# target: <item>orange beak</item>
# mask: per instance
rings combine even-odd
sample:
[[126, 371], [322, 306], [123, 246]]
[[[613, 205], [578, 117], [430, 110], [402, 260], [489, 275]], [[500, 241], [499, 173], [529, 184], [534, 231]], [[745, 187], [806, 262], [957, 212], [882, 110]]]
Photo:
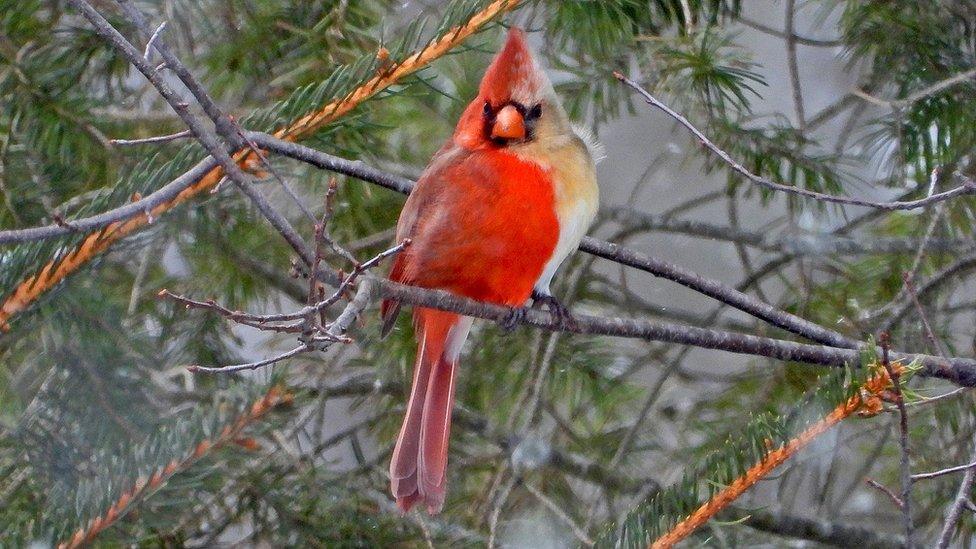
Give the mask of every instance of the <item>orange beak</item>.
[[491, 135], [491, 139], [504, 139], [519, 140], [525, 138], [526, 134], [524, 119], [517, 109], [512, 105], [506, 105], [497, 114], [492, 128]]

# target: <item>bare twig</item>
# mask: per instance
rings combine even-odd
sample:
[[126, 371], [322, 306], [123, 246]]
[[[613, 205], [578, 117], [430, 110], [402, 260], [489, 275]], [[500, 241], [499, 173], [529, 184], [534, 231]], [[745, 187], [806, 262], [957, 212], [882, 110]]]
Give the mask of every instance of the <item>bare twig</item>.
[[147, 42], [145, 47], [143, 56], [148, 62], [150, 59], [150, 55], [156, 41], [160, 35], [167, 25], [167, 21], [164, 21], [153, 31]]
[[46, 226], [22, 229], [0, 231], [0, 244], [41, 240], [104, 227], [137, 217], [145, 217], [147, 211], [151, 211], [161, 204], [174, 200], [208, 171], [218, 165], [215, 159], [208, 157], [186, 172], [163, 187], [149, 195], [112, 210], [86, 218], [70, 220], [70, 227], [57, 223]]
[[900, 473], [902, 489], [901, 496], [906, 542], [910, 547], [914, 546], [914, 526], [911, 512], [911, 491], [913, 481], [911, 471], [908, 425], [908, 414], [901, 385], [901, 369], [892, 365], [890, 361], [890, 335], [886, 332], [881, 332], [879, 339], [882, 351], [882, 364], [890, 379], [895, 402], [899, 412], [899, 441], [901, 450], [900, 465]]
[[925, 480], [935, 478], [946, 475], [969, 470], [976, 467], [976, 462], [948, 468], [928, 473], [912, 474], [912, 479], [916, 481], [919, 480]]
[[771, 190], [789, 193], [821, 201], [840, 204], [868, 207], [888, 211], [916, 209], [964, 195], [976, 194], [976, 182], [967, 179], [964, 184], [950, 190], [913, 201], [881, 202], [826, 194], [776, 182], [751, 172], [708, 138], [686, 118], [657, 99], [637, 83], [618, 72], [614, 72], [615, 77], [644, 97], [647, 103], [665, 112], [694, 134], [701, 143], [724, 161], [736, 172], [755, 184]]
[[858, 97], [868, 102], [879, 106], [888, 107], [894, 110], [906, 108], [919, 101], [954, 86], [976, 78], [976, 69], [971, 69], [935, 83], [902, 99], [889, 99], [879, 98], [859, 89], [853, 91], [852, 93]]
[[946, 353], [940, 342], [936, 337], [922, 305], [919, 299], [915, 286], [909, 273], [903, 273], [902, 278], [903, 278], [904, 286], [909, 294], [922, 322], [926, 337], [932, 346], [932, 350], [937, 354], [944, 357]]
[[561, 508], [547, 496], [537, 488], [528, 482], [522, 485], [561, 521], [568, 526], [579, 541], [586, 546], [593, 546], [594, 542], [580, 526], [569, 515], [566, 511]]
[[[816, 47], [835, 47], [844, 45], [844, 41], [839, 39], [829, 40], [817, 39], [794, 34], [794, 39], [798, 44]], [[787, 37], [787, 33], [768, 26], [753, 20], [743, 17], [737, 17], [735, 21], [770, 35], [785, 39]]]
[[970, 467], [965, 470], [964, 476], [959, 486], [955, 499], [948, 509], [945, 522], [937, 543], [938, 549], [944, 549], [948, 547], [963, 509], [972, 504], [969, 499], [976, 477], [976, 468]]
[[[976, 252], [970, 251], [928, 278], [928, 279], [916, 287], [916, 296], [920, 299], [937, 290], [953, 278], [976, 268]], [[884, 322], [880, 328], [883, 332], [889, 330], [902, 320], [914, 306], [914, 301], [910, 299], [902, 302], [892, 310], [889, 318]]]
[[168, 142], [180, 139], [192, 137], [192, 133], [188, 130], [184, 130], [172, 134], [136, 139], [113, 139], [109, 141], [114, 145], [127, 146]]
[[270, 358], [259, 361], [222, 367], [209, 367], [197, 365], [191, 365], [187, 366], [188, 370], [195, 373], [230, 373], [239, 371], [256, 369], [265, 366], [272, 365], [313, 349], [309, 345], [303, 343], [293, 349]]
[[719, 515], [718, 519], [730, 522], [740, 522], [744, 525], [759, 531], [811, 541], [835, 547], [856, 547], [860, 549], [890, 549], [907, 547], [904, 539], [900, 536], [879, 532], [872, 528], [854, 524], [788, 514], [780, 511], [734, 507], [731, 507]]
[[903, 510], [904, 508], [904, 502], [900, 497], [891, 490], [879, 482], [869, 478], [865, 480], [866, 484], [880, 491], [888, 497], [895, 505], [898, 509]]
[[797, 38], [794, 31], [795, 0], [787, 0], [785, 7], [786, 11], [785, 18], [785, 36], [787, 60], [795, 114], [797, 119], [797, 127], [801, 132], [805, 130], [806, 126], [806, 116], [804, 110], [804, 104], [797, 60], [797, 54], [796, 50]]

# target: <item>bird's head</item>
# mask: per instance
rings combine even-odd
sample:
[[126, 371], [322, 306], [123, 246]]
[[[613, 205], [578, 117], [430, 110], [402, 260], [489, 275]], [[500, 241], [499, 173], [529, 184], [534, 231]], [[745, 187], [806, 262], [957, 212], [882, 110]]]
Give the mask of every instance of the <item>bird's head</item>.
[[457, 143], [469, 149], [493, 147], [509, 147], [517, 149], [529, 146], [539, 146], [559, 138], [572, 135], [572, 130], [565, 112], [560, 104], [549, 79], [536, 62], [526, 40], [525, 33], [516, 27], [508, 32], [506, 43], [488, 68], [480, 84], [478, 96], [468, 105], [459, 122], [454, 137]]

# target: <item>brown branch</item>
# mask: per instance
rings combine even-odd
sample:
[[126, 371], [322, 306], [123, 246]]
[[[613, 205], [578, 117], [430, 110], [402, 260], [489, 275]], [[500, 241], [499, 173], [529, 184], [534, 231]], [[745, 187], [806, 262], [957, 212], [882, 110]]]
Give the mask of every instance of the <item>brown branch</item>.
[[882, 350], [882, 365], [890, 378], [894, 400], [899, 413], [900, 474], [902, 490], [900, 499], [902, 503], [901, 510], [903, 515], [906, 541], [910, 547], [914, 547], [914, 525], [912, 520], [911, 501], [911, 492], [913, 481], [911, 472], [908, 424], [908, 414], [904, 396], [901, 385], [901, 369], [890, 363], [890, 335], [886, 332], [881, 332], [879, 339]]
[[900, 510], [904, 510], [904, 501], [893, 491], [883, 484], [870, 478], [865, 479], [865, 484], [879, 491], [889, 498], [896, 507]]
[[[9, 329], [9, 320], [24, 310], [41, 296], [120, 240], [149, 224], [151, 220], [194, 197], [206, 192], [215, 186], [224, 175], [221, 169], [212, 167], [171, 198], [161, 201], [143, 214], [121, 222], [110, 223], [101, 230], [90, 235], [75, 247], [64, 252], [40, 268], [36, 274], [27, 277], [10, 292], [0, 306], [0, 332]], [[304, 138], [323, 126], [343, 116], [376, 94], [433, 62], [464, 41], [497, 16], [516, 7], [522, 0], [496, 0], [477, 13], [465, 24], [451, 29], [401, 62], [392, 64], [344, 97], [336, 100], [276, 131], [274, 135], [282, 139], [293, 140]], [[247, 162], [248, 154], [238, 152], [234, 159], [243, 164]]]
[[937, 543], [938, 549], [944, 549], [948, 547], [963, 509], [966, 508], [972, 509], [972, 503], [969, 498], [976, 478], [976, 468], [968, 467], [966, 471], [957, 491], [955, 499], [948, 509], [945, 522]]
[[235, 440], [244, 428], [258, 420], [273, 408], [291, 401], [292, 396], [276, 385], [250, 406], [234, 421], [228, 424], [213, 438], [200, 440], [182, 460], [174, 459], [148, 476], [138, 478], [129, 490], [122, 493], [114, 503], [99, 516], [90, 520], [73, 534], [71, 538], [57, 544], [58, 549], [75, 549], [90, 544], [97, 535], [113, 524], [128, 512], [137, 501], [150, 496], [159, 489], [174, 475], [185, 470], [223, 444]]
[[976, 462], [948, 468], [932, 472], [912, 475], [912, 479], [915, 481], [920, 480], [925, 480], [959, 472], [963, 472], [976, 467]]
[[976, 268], [976, 252], [971, 252], [960, 257], [955, 261], [931, 276], [927, 280], [916, 287], [915, 298], [902, 301], [900, 305], [894, 309], [886, 322], [880, 327], [881, 331], [889, 331], [905, 317], [914, 306], [914, 299], [920, 300], [942, 287], [945, 283], [953, 278]]
[[752, 529], [787, 537], [802, 539], [837, 547], [856, 547], [860, 549], [887, 549], [907, 547], [904, 538], [879, 532], [857, 525], [791, 515], [779, 512], [732, 507], [719, 514], [718, 519], [723, 521], [739, 523]]
[[876, 97], [862, 90], [857, 89], [852, 92], [854, 95], [868, 102], [879, 106], [888, 107], [894, 110], [898, 110], [906, 108], [919, 101], [959, 84], [976, 78], [976, 69], [971, 69], [935, 83], [925, 88], [902, 99], [888, 99]]
[[184, 130], [172, 134], [135, 139], [111, 139], [110, 141], [113, 145], [126, 146], [163, 143], [185, 138], [192, 137], [192, 133], [188, 130]]
[[719, 157], [735, 171], [751, 182], [770, 190], [789, 193], [825, 202], [856, 206], [863, 206], [888, 211], [917, 209], [960, 196], [976, 194], [976, 181], [966, 179], [962, 185], [941, 193], [937, 193], [921, 199], [911, 201], [879, 202], [862, 199], [826, 194], [776, 182], [751, 172], [708, 138], [686, 118], [663, 103], [638, 84], [617, 71], [613, 73], [615, 77], [642, 96], [647, 103], [665, 112], [694, 134], [701, 143]]
[[733, 502], [747, 490], [812, 441], [838, 423], [852, 414], [862, 410], [876, 413], [881, 407], [878, 397], [890, 384], [888, 373], [882, 369], [865, 382], [860, 392], [839, 405], [822, 419], [814, 423], [782, 447], [770, 452], [738, 478], [713, 496], [705, 503], [676, 525], [668, 532], [651, 543], [652, 548], [668, 548], [685, 538]]

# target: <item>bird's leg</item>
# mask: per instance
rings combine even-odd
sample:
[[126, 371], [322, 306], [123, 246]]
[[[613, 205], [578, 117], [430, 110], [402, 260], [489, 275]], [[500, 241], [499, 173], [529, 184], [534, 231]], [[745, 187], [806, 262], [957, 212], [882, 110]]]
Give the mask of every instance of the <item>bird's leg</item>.
[[519, 307], [513, 307], [506, 316], [505, 318], [498, 322], [499, 325], [504, 332], [509, 333], [513, 331], [524, 322], [528, 308], [524, 306]]
[[554, 321], [561, 326], [573, 325], [574, 319], [570, 310], [566, 307], [555, 297], [548, 293], [544, 293], [534, 290], [532, 295], [533, 301], [533, 306], [544, 304], [549, 311]]

